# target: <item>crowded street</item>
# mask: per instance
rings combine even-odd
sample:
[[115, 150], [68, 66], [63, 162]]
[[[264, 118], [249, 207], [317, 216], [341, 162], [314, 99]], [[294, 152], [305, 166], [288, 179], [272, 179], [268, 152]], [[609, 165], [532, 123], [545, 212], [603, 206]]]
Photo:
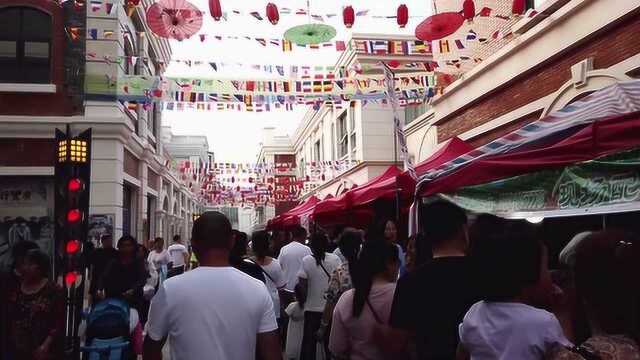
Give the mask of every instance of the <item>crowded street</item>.
[[0, 360], [640, 360], [640, 0], [0, 0]]

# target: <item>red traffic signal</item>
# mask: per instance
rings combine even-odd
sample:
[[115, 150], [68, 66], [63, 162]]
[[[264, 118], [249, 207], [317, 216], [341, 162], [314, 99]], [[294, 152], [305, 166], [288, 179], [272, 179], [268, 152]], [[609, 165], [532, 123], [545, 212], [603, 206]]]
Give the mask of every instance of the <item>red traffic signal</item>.
[[78, 278], [78, 274], [75, 272], [70, 272], [66, 274], [64, 279], [65, 281], [66, 286], [69, 287], [75, 283]]
[[74, 254], [80, 250], [81, 245], [80, 241], [76, 240], [69, 240], [66, 245], [66, 253], [70, 255]]
[[67, 221], [70, 223], [75, 223], [81, 220], [82, 218], [82, 214], [80, 210], [78, 209], [72, 209], [68, 211], [67, 216]]
[[81, 179], [77, 178], [72, 178], [68, 183], [68, 190], [71, 192], [77, 192], [83, 189], [83, 183]]

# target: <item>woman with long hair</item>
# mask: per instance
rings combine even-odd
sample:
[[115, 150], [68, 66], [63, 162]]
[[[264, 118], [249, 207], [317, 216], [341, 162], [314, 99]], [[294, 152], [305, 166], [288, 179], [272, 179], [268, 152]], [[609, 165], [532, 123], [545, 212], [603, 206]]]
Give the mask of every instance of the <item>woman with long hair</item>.
[[399, 269], [398, 248], [390, 243], [377, 241], [365, 242], [355, 270], [354, 289], [345, 292], [338, 302], [335, 308], [329, 344], [329, 348], [332, 354], [340, 358], [356, 360], [364, 359], [371, 360], [394, 358], [386, 352], [384, 346], [390, 313]]
[[280, 319], [280, 304], [278, 292], [284, 288], [286, 284], [282, 269], [278, 260], [271, 257], [270, 237], [267, 231], [257, 231], [251, 234], [251, 247], [254, 255], [250, 260], [256, 264], [259, 265], [266, 279], [266, 285], [271, 295], [274, 306], [274, 311], [277, 319]]
[[324, 296], [328, 288], [331, 275], [341, 263], [340, 259], [334, 254], [326, 252], [328, 245], [328, 239], [326, 235], [320, 232], [312, 234], [310, 241], [310, 247], [312, 251], [312, 255], [305, 256], [302, 261], [302, 268], [299, 274], [299, 281], [298, 286], [301, 297], [300, 302], [304, 303], [304, 330], [301, 357], [302, 360], [315, 360], [316, 356], [316, 334], [320, 327], [322, 316], [326, 301]]
[[318, 338], [323, 338], [331, 321], [335, 305], [342, 294], [353, 287], [352, 276], [354, 273], [357, 260], [362, 244], [362, 232], [353, 228], [347, 228], [339, 235], [338, 244], [340, 252], [344, 258], [343, 262], [332, 274], [329, 282], [329, 286], [325, 295], [326, 303], [320, 330], [318, 334]]
[[62, 356], [61, 340], [64, 332], [64, 299], [62, 291], [49, 278], [50, 261], [48, 256], [39, 249], [27, 251], [20, 265], [21, 283], [8, 294], [9, 348], [10, 358], [17, 360], [46, 359], [56, 359]]
[[379, 222], [374, 230], [374, 233], [370, 234], [369, 238], [378, 239], [383, 239], [390, 244], [395, 245], [398, 249], [398, 255], [400, 263], [400, 273], [403, 274], [406, 270], [406, 264], [405, 253], [400, 240], [399, 239], [397, 223], [395, 220], [388, 218], [389, 219], [384, 219], [380, 222]]

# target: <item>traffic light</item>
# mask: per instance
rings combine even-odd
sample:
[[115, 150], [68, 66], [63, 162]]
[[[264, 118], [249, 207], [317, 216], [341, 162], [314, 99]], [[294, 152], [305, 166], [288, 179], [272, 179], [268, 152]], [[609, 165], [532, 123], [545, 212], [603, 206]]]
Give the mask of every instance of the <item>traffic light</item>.
[[60, 266], [54, 269], [54, 273], [62, 278], [64, 283], [66, 292], [65, 321], [65, 358], [77, 358], [79, 347], [78, 329], [83, 301], [86, 272], [86, 248], [89, 214], [91, 140], [91, 128], [72, 138], [68, 126], [66, 133], [56, 129], [55, 201], [55, 237], [57, 253], [63, 258]]

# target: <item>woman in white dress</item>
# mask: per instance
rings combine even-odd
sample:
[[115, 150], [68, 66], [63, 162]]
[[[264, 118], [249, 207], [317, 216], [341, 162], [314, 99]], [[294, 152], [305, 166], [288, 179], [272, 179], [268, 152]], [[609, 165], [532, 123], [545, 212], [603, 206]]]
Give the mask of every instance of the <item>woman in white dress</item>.
[[279, 262], [270, 256], [270, 237], [267, 231], [257, 231], [252, 234], [251, 239], [251, 246], [254, 256], [250, 259], [262, 268], [266, 282], [266, 285], [271, 295], [273, 301], [276, 318], [280, 318], [280, 304], [278, 292], [285, 287], [286, 284], [283, 272]]

